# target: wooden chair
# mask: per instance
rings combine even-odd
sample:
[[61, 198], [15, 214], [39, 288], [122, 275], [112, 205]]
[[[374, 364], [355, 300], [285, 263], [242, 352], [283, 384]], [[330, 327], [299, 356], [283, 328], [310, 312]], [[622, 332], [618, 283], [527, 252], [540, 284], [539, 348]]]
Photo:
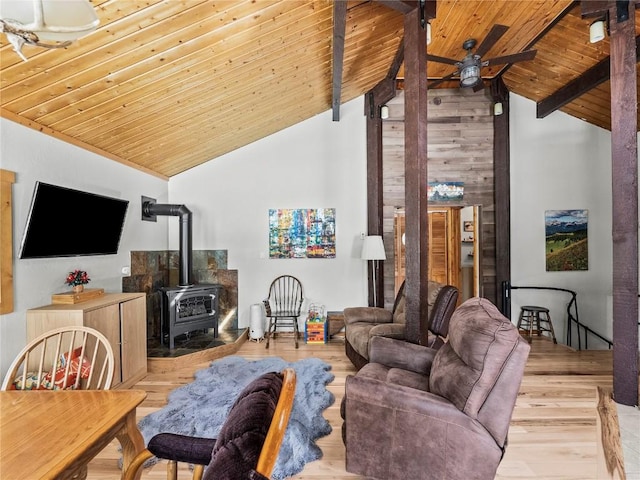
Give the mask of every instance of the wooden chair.
[[97, 330], [82, 326], [72, 326], [53, 329], [37, 337], [25, 346], [10, 366], [1, 386], [1, 390], [16, 389], [22, 390], [39, 389], [55, 390], [60, 389], [109, 389], [113, 378], [115, 361], [112, 348], [106, 337]]
[[294, 368], [285, 368], [281, 373], [273, 372], [264, 374], [251, 382], [237, 397], [220, 431], [217, 439], [201, 438], [169, 433], [161, 433], [154, 436], [149, 442], [147, 448], [137, 456], [124, 474], [124, 480], [133, 480], [144, 463], [153, 456], [168, 460], [167, 471], [167, 479], [177, 480], [177, 462], [193, 464], [193, 480], [201, 480], [204, 476], [204, 480], [256, 480], [269, 479], [276, 462], [292, 410], [296, 384], [296, 374]]
[[301, 309], [303, 301], [303, 291], [301, 283], [296, 277], [289, 275], [282, 275], [273, 280], [270, 287], [268, 297], [263, 301], [265, 308], [266, 316], [269, 322], [266, 334], [266, 348], [269, 348], [270, 337], [275, 337], [277, 328], [285, 326], [289, 327], [293, 327], [295, 348], [298, 348], [298, 338], [299, 334], [298, 319], [301, 314]]

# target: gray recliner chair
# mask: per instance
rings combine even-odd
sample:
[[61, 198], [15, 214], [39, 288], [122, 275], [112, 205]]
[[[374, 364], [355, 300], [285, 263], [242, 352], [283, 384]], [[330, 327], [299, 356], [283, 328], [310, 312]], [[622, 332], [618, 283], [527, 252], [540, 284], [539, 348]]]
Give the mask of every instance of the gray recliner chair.
[[397, 480], [413, 479], [486, 480], [494, 478], [507, 444], [507, 435], [530, 347], [520, 336], [516, 327], [487, 299], [471, 298], [458, 307], [451, 318], [447, 342], [438, 350], [394, 339], [379, 337], [371, 338], [370, 361], [355, 375], [348, 377], [341, 412], [344, 419], [342, 436], [346, 446], [346, 471], [374, 479]]
[[[369, 346], [371, 338], [378, 336], [400, 339], [405, 339], [405, 282], [403, 282], [399, 289], [391, 311], [378, 307], [351, 307], [344, 309], [343, 313], [345, 324], [345, 352], [347, 356], [358, 370], [369, 361]], [[428, 346], [437, 348], [442, 345], [448, 333], [449, 321], [458, 301], [458, 289], [450, 285], [445, 285], [429, 280], [428, 287], [429, 297], [427, 301], [429, 316]]]

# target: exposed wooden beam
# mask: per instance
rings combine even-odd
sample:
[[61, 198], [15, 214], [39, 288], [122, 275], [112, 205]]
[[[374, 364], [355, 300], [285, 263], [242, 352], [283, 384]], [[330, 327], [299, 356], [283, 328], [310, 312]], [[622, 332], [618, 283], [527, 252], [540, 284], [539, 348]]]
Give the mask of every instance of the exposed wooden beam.
[[[537, 118], [543, 118], [557, 110], [592, 89], [610, 79], [610, 57], [606, 57], [581, 75], [559, 89], [551, 95], [542, 100], [537, 103]], [[640, 36], [636, 36], [636, 62], [640, 61]]]
[[410, 12], [416, 8], [416, 1], [394, 0], [376, 0], [377, 2], [397, 11], [401, 13], [406, 14]]
[[501, 103], [503, 113], [493, 117], [494, 131], [494, 185], [495, 207], [495, 234], [496, 264], [496, 305], [502, 313], [506, 313], [501, 292], [503, 282], [510, 282], [510, 266], [511, 262], [510, 253], [511, 238], [510, 233], [510, 139], [509, 120], [510, 116], [509, 99], [509, 92], [501, 77], [491, 81], [490, 90], [493, 101]]
[[[368, 215], [367, 226], [369, 235], [383, 235], [383, 173], [382, 120], [380, 116], [380, 107], [396, 96], [395, 79], [404, 58], [404, 38], [400, 44], [386, 77], [365, 95], [365, 114], [367, 118], [366, 130], [367, 142], [367, 209]], [[373, 289], [379, 293], [376, 298], [377, 306], [384, 307], [384, 262], [380, 262], [378, 274], [376, 280], [377, 285], [373, 286], [373, 276], [368, 269], [368, 289], [369, 295], [368, 304], [374, 307]]]
[[590, 0], [586, 1], [582, 0], [581, 3], [581, 18], [588, 18], [595, 17], [606, 14], [608, 11], [610, 6], [615, 5], [615, 0]]
[[[369, 235], [383, 235], [383, 181], [382, 120], [379, 113], [380, 108], [374, 91], [369, 91], [365, 97], [366, 132], [367, 150], [367, 226]], [[373, 286], [373, 277], [369, 268], [368, 270], [368, 306], [384, 306], [384, 262], [378, 262], [378, 274], [376, 278], [377, 285]], [[375, 305], [373, 295], [374, 287], [377, 293]]]
[[426, 31], [422, 22], [421, 10], [417, 8], [405, 15], [404, 25], [405, 87], [405, 198], [406, 223], [405, 242], [406, 276], [405, 292], [406, 298], [406, 319], [405, 336], [408, 341], [420, 344], [426, 343], [428, 327], [428, 246], [429, 242], [428, 225], [427, 186], [428, 181], [427, 162], [427, 109], [428, 105], [426, 68], [427, 64], [426, 55], [427, 51]]
[[334, 0], [333, 17], [333, 46], [332, 69], [332, 105], [333, 121], [339, 121], [340, 117], [341, 93], [342, 75], [343, 71], [344, 51], [346, 24], [347, 0]]
[[[625, 15], [620, 10], [620, 3], [610, 7], [611, 104], [612, 193], [613, 283], [613, 388], [615, 402], [630, 406], [639, 405], [638, 378], [639, 341], [638, 328], [638, 296], [639, 286], [638, 263], [638, 203], [637, 86], [637, 43], [635, 37], [635, 22], [630, 19], [619, 21]], [[630, 9], [627, 3], [627, 15]]]
[[[379, 3], [406, 15], [411, 12], [418, 6], [419, 8], [421, 1], [419, 0], [374, 0]], [[424, 17], [426, 20], [435, 18], [436, 12], [436, 0], [424, 0]]]
[[404, 36], [401, 40], [389, 70], [386, 78], [393, 80], [394, 84], [399, 72], [401, 66], [404, 61]]

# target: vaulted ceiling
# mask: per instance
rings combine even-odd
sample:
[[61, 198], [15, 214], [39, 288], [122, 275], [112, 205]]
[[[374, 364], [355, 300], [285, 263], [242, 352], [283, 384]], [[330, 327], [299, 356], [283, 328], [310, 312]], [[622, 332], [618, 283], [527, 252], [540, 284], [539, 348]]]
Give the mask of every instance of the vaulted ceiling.
[[[4, 117], [166, 179], [332, 108], [334, 32], [334, 2], [327, 0], [188, 0], [91, 0], [100, 19], [99, 29], [64, 49], [48, 50], [25, 45], [26, 63], [19, 58], [0, 34], [0, 113]], [[593, 44], [589, 43], [589, 25], [594, 18], [581, 18], [580, 3], [567, 0], [437, 0], [436, 17], [432, 21], [432, 40], [427, 49], [428, 54], [462, 60], [464, 40], [474, 38], [480, 43], [496, 23], [510, 27], [482, 58], [492, 58], [535, 48], [535, 60], [483, 68], [482, 75], [488, 80], [500, 75], [510, 91], [539, 103], [539, 113], [559, 110], [605, 129], [611, 129], [608, 71], [609, 39]], [[387, 75], [403, 38], [403, 14], [381, 2], [348, 0], [339, 99], [343, 103], [365, 94]], [[453, 73], [454, 66], [428, 61], [427, 76], [434, 80]], [[440, 82], [435, 88], [456, 88], [457, 82]], [[640, 12], [635, 11], [636, 34], [640, 34]], [[594, 81], [594, 72], [604, 72]]]

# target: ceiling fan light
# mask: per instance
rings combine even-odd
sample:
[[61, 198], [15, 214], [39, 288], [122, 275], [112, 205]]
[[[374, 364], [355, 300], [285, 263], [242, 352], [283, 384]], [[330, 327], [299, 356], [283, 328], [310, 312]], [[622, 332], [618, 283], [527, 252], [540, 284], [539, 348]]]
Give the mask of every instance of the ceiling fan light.
[[[91, 3], [87, 0], [1, 0], [0, 5], [0, 12], [1, 28], [13, 44], [19, 46], [15, 50], [24, 58], [20, 51], [20, 47], [24, 43], [41, 46], [47, 48], [58, 48], [94, 31], [99, 24], [99, 20]], [[58, 45], [54, 44], [46, 45], [42, 41], [55, 42], [62, 42]]]
[[597, 20], [590, 25], [589, 34], [590, 32], [590, 43], [596, 43], [603, 40], [605, 37], [605, 26], [603, 20]]
[[460, 83], [461, 87], [473, 87], [479, 82], [480, 78], [480, 69], [478, 65], [472, 64], [473, 65], [468, 65], [463, 68], [460, 73]]

